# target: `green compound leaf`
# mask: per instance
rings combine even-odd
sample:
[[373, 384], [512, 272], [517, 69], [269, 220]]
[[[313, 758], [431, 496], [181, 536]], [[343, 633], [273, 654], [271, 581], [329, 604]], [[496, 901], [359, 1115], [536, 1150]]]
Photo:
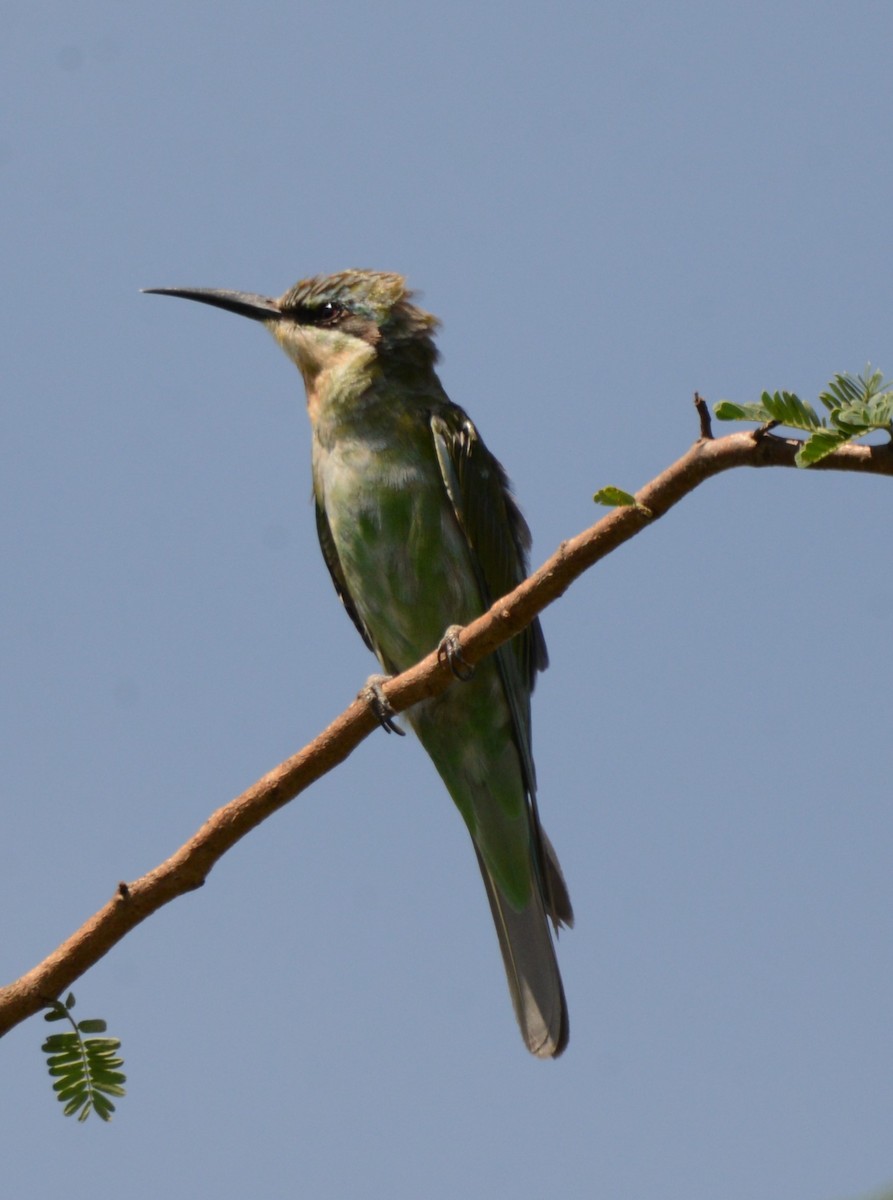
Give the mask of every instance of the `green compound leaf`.
[[761, 397], [762, 403], [772, 419], [790, 428], [812, 431], [822, 427], [822, 421], [811, 405], [802, 401], [793, 393], [785, 391], [777, 391], [771, 395], [765, 391]]
[[831, 453], [848, 440], [846, 433], [825, 430], [816, 431], [796, 453], [795, 460], [798, 466], [807, 466], [819, 461]]
[[86, 1019], [76, 1024], [69, 1014], [75, 1003], [74, 994], [69, 994], [64, 1004], [57, 1000], [49, 1002], [45, 1019], [51, 1021], [67, 1019], [73, 1028], [65, 1032], [48, 1035], [41, 1048], [47, 1055], [48, 1072], [54, 1080], [53, 1087], [67, 1117], [77, 1113], [79, 1122], [85, 1121], [92, 1111], [104, 1121], [109, 1121], [116, 1108], [108, 1096], [124, 1096], [126, 1076], [117, 1069], [124, 1064], [119, 1054], [120, 1040], [107, 1037], [82, 1038], [83, 1033], [105, 1033], [107, 1025], [103, 1019]]
[[799, 448], [795, 460], [798, 466], [806, 467], [819, 461], [849, 441], [873, 432], [883, 431], [893, 436], [893, 386], [885, 381], [881, 372], [873, 369], [868, 365], [862, 375], [855, 376], [845, 373], [835, 375], [819, 398], [829, 413], [827, 418], [820, 417], [814, 408], [789, 391], [763, 392], [760, 403], [740, 404], [724, 400], [713, 406], [717, 419], [757, 421], [764, 424], [772, 421], [791, 429], [803, 431], [809, 435]]

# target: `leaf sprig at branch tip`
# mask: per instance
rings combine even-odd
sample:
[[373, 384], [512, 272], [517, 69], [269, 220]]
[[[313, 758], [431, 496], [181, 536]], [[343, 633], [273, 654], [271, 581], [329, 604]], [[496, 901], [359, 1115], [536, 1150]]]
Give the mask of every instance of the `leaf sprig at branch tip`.
[[822, 459], [844, 444], [877, 431], [884, 431], [893, 438], [893, 384], [885, 380], [881, 371], [872, 369], [870, 363], [859, 376], [846, 373], [836, 374], [818, 398], [829, 412], [827, 417], [820, 416], [810, 404], [789, 391], [763, 392], [759, 403], [740, 404], [723, 399], [714, 406], [715, 416], [721, 420], [744, 420], [775, 424], [805, 432], [809, 435], [797, 452], [796, 462], [799, 467], [806, 467]]

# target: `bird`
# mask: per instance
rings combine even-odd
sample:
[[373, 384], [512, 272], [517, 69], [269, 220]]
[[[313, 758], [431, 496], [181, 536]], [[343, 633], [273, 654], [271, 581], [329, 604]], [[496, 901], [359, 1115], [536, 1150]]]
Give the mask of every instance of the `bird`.
[[470, 833], [494, 921], [515, 1015], [528, 1051], [542, 1059], [556, 1058], [566, 1049], [569, 1033], [567, 1006], [550, 927], [573, 926], [573, 909], [557, 856], [539, 821], [531, 737], [531, 695], [537, 673], [549, 664], [539, 619], [470, 670], [462, 658], [454, 634], [526, 578], [531, 536], [505, 472], [464, 410], [449, 400], [436, 371], [438, 318], [422, 309], [400, 273], [353, 269], [302, 279], [279, 298], [215, 288], [146, 288], [147, 293], [174, 296], [217, 307], [264, 324], [302, 374], [312, 432], [312, 479], [317, 532], [325, 563], [345, 609], [388, 676], [407, 669], [440, 646], [460, 679], [439, 696], [416, 703], [404, 714], [433, 762]]

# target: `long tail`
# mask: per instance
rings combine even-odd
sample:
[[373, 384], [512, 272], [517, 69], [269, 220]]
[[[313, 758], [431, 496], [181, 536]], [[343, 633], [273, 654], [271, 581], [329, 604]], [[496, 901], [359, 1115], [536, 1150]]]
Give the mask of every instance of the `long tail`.
[[[503, 896], [488, 871], [480, 852], [475, 847], [497, 933], [514, 1010], [523, 1037], [530, 1052], [541, 1058], [558, 1057], [566, 1047], [569, 1035], [569, 1023], [566, 1002], [544, 904], [538, 886], [532, 887], [530, 903], [521, 911], [514, 909]], [[567, 919], [565, 913], [560, 913], [561, 919]], [[572, 920], [568, 901], [567, 910]]]

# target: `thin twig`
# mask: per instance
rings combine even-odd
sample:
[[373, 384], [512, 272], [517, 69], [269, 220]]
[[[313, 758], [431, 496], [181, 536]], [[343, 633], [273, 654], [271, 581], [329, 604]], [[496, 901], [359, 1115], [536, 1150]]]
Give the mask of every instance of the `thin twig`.
[[713, 436], [710, 412], [706, 401], [705, 401], [696, 390], [694, 394], [694, 404], [699, 417], [700, 427], [700, 434], [702, 439], [712, 440]]

